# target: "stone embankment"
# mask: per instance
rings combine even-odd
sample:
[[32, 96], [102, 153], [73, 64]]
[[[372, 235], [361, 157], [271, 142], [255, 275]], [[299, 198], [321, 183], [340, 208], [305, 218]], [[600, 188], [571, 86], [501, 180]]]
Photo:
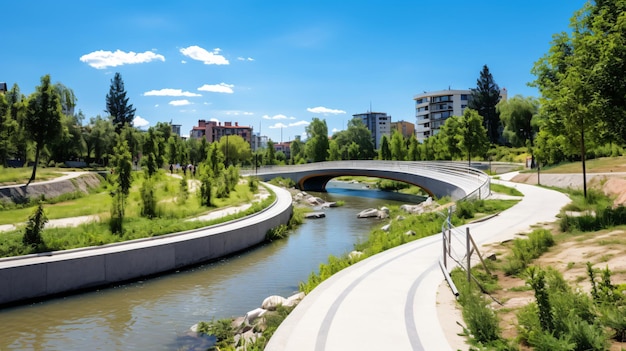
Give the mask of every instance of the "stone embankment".
[[57, 197], [67, 193], [73, 193], [77, 192], [88, 193], [91, 189], [96, 188], [102, 183], [103, 177], [93, 172], [81, 172], [71, 173], [69, 172], [59, 180], [32, 183], [28, 186], [24, 185], [19, 185], [0, 187], [0, 202], [9, 202], [22, 203], [27, 202], [32, 199], [36, 199], [43, 196], [48, 199]]

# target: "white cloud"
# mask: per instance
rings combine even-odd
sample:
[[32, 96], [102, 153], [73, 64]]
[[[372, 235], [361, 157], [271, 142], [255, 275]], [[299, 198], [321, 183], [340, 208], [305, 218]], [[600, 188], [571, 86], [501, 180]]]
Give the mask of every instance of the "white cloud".
[[270, 129], [287, 128], [288, 126], [284, 124], [279, 122], [280, 123], [277, 123], [271, 126], [269, 126]]
[[227, 93], [232, 94], [234, 85], [227, 84], [222, 82], [223, 83], [211, 85], [207, 84], [206, 84], [198, 88], [198, 90], [203, 91], [221, 93]]
[[211, 118], [210, 121], [217, 122], [218, 122], [220, 121], [216, 118]]
[[191, 102], [185, 99], [181, 100], [174, 100], [169, 102], [170, 105], [175, 106], [179, 106], [190, 105], [191, 103]]
[[[265, 115], [261, 118], [265, 119], [270, 120], [275, 120], [288, 119], [288, 117], [284, 115], [280, 114], [278, 114], [273, 116]], [[290, 118], [293, 119], [293, 118], [294, 117]]]
[[150, 62], [156, 60], [165, 61], [164, 55], [155, 54], [154, 52], [148, 51], [142, 53], [128, 52], [124, 52], [118, 49], [118, 50], [114, 52], [101, 50], [95, 51], [80, 57], [80, 61], [87, 63], [88, 65], [97, 69], [102, 69], [119, 66], [127, 64], [133, 64]]
[[346, 112], [342, 110], [326, 108], [326, 107], [319, 106], [317, 107], [311, 108], [307, 108], [307, 111], [312, 113], [325, 114], [345, 114]]
[[299, 122], [291, 123], [289, 125], [290, 127], [297, 126], [307, 126], [311, 123], [310, 122], [304, 121], [297, 121]]
[[142, 128], [146, 127], [151, 123], [145, 119], [139, 116], [135, 116], [135, 117], [133, 120], [133, 126], [138, 128]]
[[333, 128], [331, 132], [334, 133], [339, 132], [337, 131], [341, 131], [339, 129], [335, 128]]
[[242, 57], [237, 57], [237, 60], [242, 61], [254, 61], [254, 59], [250, 57], [246, 58]]
[[241, 115], [248, 116], [254, 115], [254, 113], [245, 111], [233, 110], [227, 110], [222, 112], [226, 114], [227, 115], [233, 115], [237, 116]]
[[182, 54], [192, 59], [203, 62], [204, 64], [211, 65], [213, 64], [218, 65], [228, 65], [229, 61], [223, 56], [219, 54], [221, 49], [217, 48], [210, 52], [198, 46], [190, 46], [179, 50]]
[[165, 88], [167, 89], [156, 90], [152, 90], [144, 93], [143, 95], [146, 96], [172, 96], [179, 97], [177, 96], [193, 97], [197, 97], [202, 96], [201, 94], [193, 93], [194, 92], [183, 91], [180, 89], [171, 89]]

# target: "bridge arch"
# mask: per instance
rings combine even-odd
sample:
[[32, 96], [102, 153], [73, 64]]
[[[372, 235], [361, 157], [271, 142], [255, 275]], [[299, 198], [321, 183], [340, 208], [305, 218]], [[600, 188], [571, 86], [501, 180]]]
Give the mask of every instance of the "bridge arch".
[[467, 164], [452, 162], [428, 162], [384, 161], [332, 161], [291, 166], [276, 166], [264, 167], [256, 171], [255, 175], [265, 181], [277, 177], [290, 178], [297, 184], [298, 188], [304, 191], [325, 191], [326, 184], [333, 178], [346, 175], [375, 177], [405, 182], [420, 187], [430, 195], [437, 198], [449, 196], [454, 200], [466, 198], [486, 198], [490, 193], [490, 178], [482, 171], [468, 167]]

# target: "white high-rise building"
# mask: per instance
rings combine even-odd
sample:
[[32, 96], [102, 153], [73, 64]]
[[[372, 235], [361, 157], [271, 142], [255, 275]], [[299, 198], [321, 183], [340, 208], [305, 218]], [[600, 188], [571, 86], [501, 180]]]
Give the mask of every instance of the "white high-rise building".
[[415, 95], [416, 122], [415, 134], [418, 141], [422, 142], [429, 137], [437, 134], [447, 118], [454, 116], [462, 116], [465, 109], [471, 96], [471, 90], [443, 90]]
[[366, 112], [368, 113], [354, 114], [353, 117], [361, 119], [366, 127], [369, 129], [372, 135], [373, 141], [376, 149], [379, 149], [381, 137], [385, 134], [389, 139], [391, 130], [391, 116], [389, 116], [385, 113], [379, 112]]

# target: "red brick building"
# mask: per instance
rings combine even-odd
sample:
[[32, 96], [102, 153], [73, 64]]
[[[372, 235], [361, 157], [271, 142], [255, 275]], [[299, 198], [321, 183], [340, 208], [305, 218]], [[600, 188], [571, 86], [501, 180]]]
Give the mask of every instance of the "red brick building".
[[237, 121], [233, 126], [232, 122], [217, 122], [213, 121], [199, 120], [198, 126], [194, 126], [190, 133], [190, 138], [194, 138], [199, 139], [204, 138], [209, 142], [219, 141], [223, 136], [230, 135], [239, 135], [251, 145], [252, 132], [253, 133], [252, 127], [248, 126], [239, 126]]

